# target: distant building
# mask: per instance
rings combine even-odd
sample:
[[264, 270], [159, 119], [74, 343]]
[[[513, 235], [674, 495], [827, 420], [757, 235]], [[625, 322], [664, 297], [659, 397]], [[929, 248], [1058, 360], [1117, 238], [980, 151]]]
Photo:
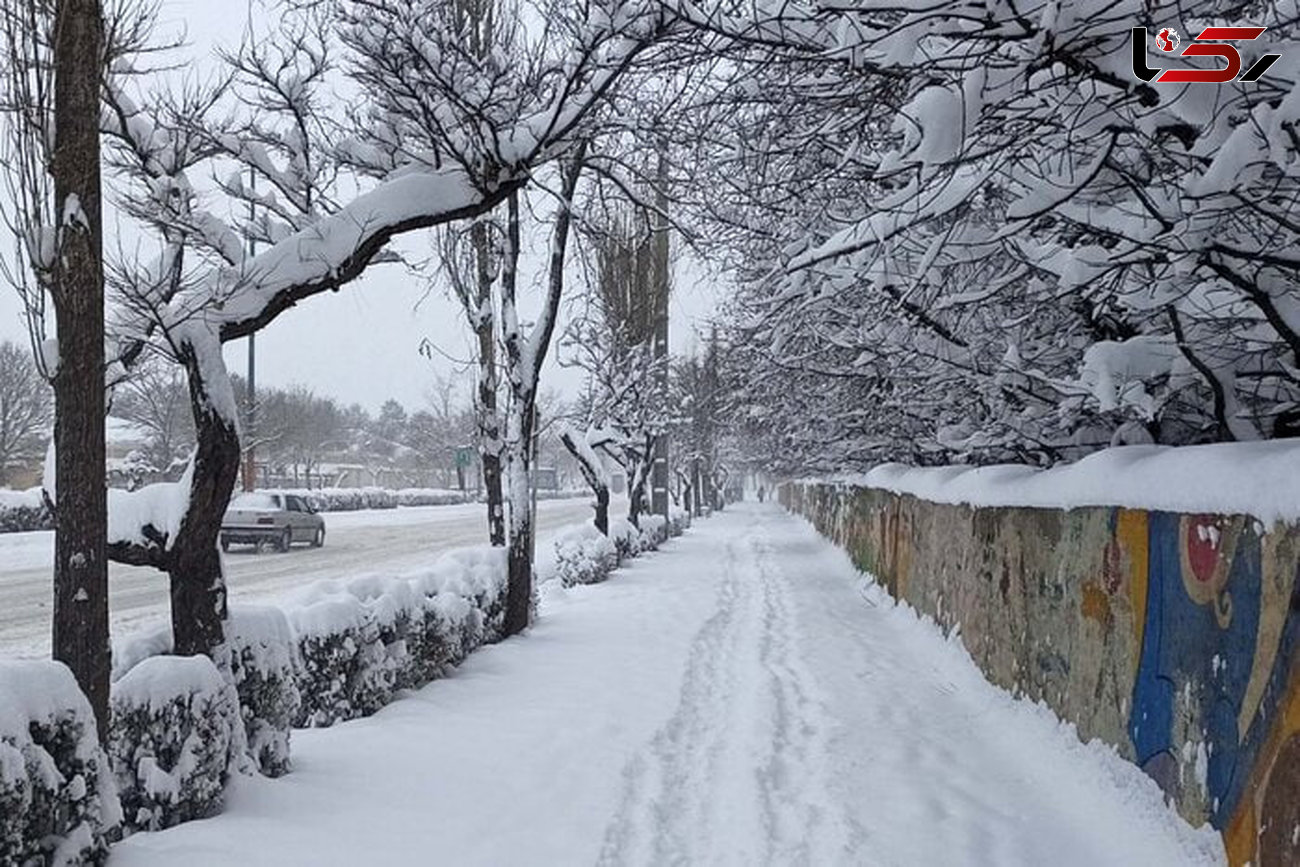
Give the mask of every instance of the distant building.
[[558, 490], [558, 480], [557, 469], [553, 467], [539, 467], [534, 470], [536, 488], [540, 490], [547, 490], [551, 491]]

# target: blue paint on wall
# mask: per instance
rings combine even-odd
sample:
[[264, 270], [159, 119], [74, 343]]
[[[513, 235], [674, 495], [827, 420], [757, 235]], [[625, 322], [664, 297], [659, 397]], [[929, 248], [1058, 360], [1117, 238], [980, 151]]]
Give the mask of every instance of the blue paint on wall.
[[[1237, 767], [1249, 768], [1250, 755], [1243, 758], [1237, 720], [1253, 663], [1260, 608], [1260, 546], [1258, 536], [1248, 528], [1239, 534], [1223, 593], [1215, 603], [1199, 604], [1189, 595], [1184, 584], [1179, 515], [1152, 512], [1149, 519], [1149, 573], [1146, 627], [1129, 724], [1137, 760], [1172, 794], [1182, 782], [1169, 778], [1173, 755], [1176, 723], [1175, 714], [1180, 701], [1196, 709], [1206, 728], [1204, 736], [1208, 757], [1206, 784], [1214, 826], [1223, 827], [1231, 816], [1242, 788]], [[1221, 626], [1215, 609], [1231, 605], [1226, 625]]]

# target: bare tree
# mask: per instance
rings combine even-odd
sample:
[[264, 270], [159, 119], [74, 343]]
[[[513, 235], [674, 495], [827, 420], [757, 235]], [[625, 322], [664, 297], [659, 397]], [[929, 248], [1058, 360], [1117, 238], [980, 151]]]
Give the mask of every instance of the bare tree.
[[147, 434], [147, 457], [150, 465], [160, 472], [167, 472], [174, 464], [186, 460], [194, 444], [194, 435], [185, 372], [169, 360], [155, 357], [133, 367], [129, 376], [117, 386], [113, 398], [112, 412], [116, 416], [131, 422]]
[[667, 430], [667, 393], [658, 374], [656, 335], [665, 282], [660, 279], [660, 240], [647, 210], [618, 197], [602, 203], [584, 222], [584, 236], [594, 259], [591, 294], [583, 314], [572, 321], [563, 343], [570, 352], [566, 362], [585, 371], [588, 386], [581, 402], [582, 435], [564, 440], [590, 484], [594, 470], [578, 439], [593, 451], [611, 457], [626, 473], [629, 495], [628, 518], [635, 526], [651, 506], [649, 494], [657, 438]]
[[43, 452], [53, 416], [53, 397], [48, 384], [42, 379], [30, 352], [9, 341], [0, 342], [0, 487], [7, 483], [11, 467], [33, 464]]

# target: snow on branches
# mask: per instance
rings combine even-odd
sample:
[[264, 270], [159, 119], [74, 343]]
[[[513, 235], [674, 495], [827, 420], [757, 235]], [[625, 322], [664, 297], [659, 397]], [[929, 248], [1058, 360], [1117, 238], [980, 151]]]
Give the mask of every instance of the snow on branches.
[[[1295, 53], [1295, 4], [1152, 4], [963, 2], [936, 10], [902, 2], [858, 2], [783, 14], [780, 27], [762, 25], [764, 3], [737, 19], [711, 18], [715, 31], [733, 35], [736, 66], [691, 112], [723, 128], [697, 165], [720, 193], [698, 207], [725, 227], [727, 254], [745, 265], [731, 322], [750, 353], [752, 407], [769, 425], [770, 448], [795, 465], [842, 465], [898, 458], [921, 462], [1010, 459], [1049, 464], [1118, 441], [1181, 443], [1293, 435], [1300, 420], [1300, 309], [1296, 305], [1300, 140], [1293, 129], [1300, 103], [1293, 78], [1273, 68], [1258, 82], [1184, 85], [1138, 81], [1130, 71], [1132, 28], [1256, 24], [1269, 28], [1258, 41], [1239, 44], [1245, 66], [1264, 53]], [[1158, 63], [1189, 64], [1171, 55]]]

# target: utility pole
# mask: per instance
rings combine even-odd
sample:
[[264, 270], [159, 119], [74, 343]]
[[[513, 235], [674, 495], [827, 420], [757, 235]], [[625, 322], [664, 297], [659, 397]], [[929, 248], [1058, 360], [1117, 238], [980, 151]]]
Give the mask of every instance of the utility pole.
[[255, 333], [248, 336], [246, 404], [247, 428], [244, 432], [246, 442], [243, 478], [243, 490], [248, 493], [256, 489], [256, 468], [255, 445], [256, 417], [256, 364]]
[[[255, 332], [248, 335], [247, 360], [246, 405], [247, 428], [244, 432], [245, 445], [245, 459], [243, 473], [243, 491], [250, 492], [256, 488], [257, 475], [256, 458], [256, 424], [257, 410], [256, 387], [256, 363]], [[248, 240], [248, 252], [250, 260], [256, 255], [256, 241], [251, 233]], [[255, 216], [253, 201], [250, 197], [248, 205], [250, 228]], [[256, 174], [249, 168], [250, 190], [255, 190]]]
[[[670, 287], [669, 239], [667, 183], [668, 179], [667, 138], [661, 138], [659, 143], [655, 198], [656, 222], [654, 257], [655, 264], [653, 353], [655, 368], [656, 388], [662, 402], [666, 407], [668, 391], [668, 302]], [[669, 453], [667, 432], [660, 432], [654, 441], [651, 481], [651, 508], [653, 513], [661, 515], [667, 520], [669, 516]]]

